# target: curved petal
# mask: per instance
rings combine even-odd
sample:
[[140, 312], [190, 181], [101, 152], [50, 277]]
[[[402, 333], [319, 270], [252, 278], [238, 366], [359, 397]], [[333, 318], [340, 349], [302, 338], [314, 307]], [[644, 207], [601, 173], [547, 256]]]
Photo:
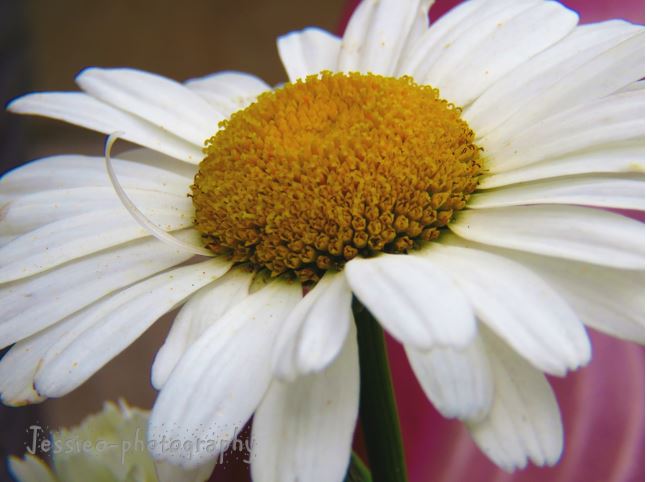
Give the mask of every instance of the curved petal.
[[478, 420], [484, 417], [490, 409], [493, 397], [493, 381], [488, 359], [483, 348], [479, 335], [464, 349], [459, 349], [448, 347], [435, 347], [427, 351], [421, 351], [409, 346], [405, 346], [407, 356], [413, 370], [427, 397], [444, 417], [468, 420]]
[[563, 177], [520, 184], [473, 194], [470, 198], [468, 206], [472, 209], [491, 208], [533, 204], [570, 204], [639, 210], [644, 210], [645, 183], [643, 177], [631, 176], [613, 176], [608, 175], [590, 175]]
[[354, 293], [362, 303], [394, 337], [404, 343], [424, 350], [436, 345], [459, 347], [466, 347], [476, 334], [476, 322], [468, 303], [461, 291], [447, 275], [433, 264], [419, 257], [400, 255], [383, 255], [368, 259], [355, 258], [345, 265], [344, 272]]
[[83, 70], [76, 78], [77, 84], [85, 91], [94, 97], [121, 110], [144, 119], [159, 128], [200, 147], [218, 130], [218, 123], [226, 117], [198, 95], [178, 82], [155, 74], [128, 68], [118, 68], [106, 69], [93, 67]]
[[467, 296], [478, 318], [491, 328], [520, 354], [538, 368], [551, 374], [560, 375], [587, 363], [591, 355], [589, 339], [583, 326], [575, 314], [556, 292], [542, 279], [519, 264], [497, 255], [477, 250], [436, 243], [420, 253], [453, 275]]
[[344, 480], [350, 457], [354, 430], [359, 408], [359, 364], [355, 329], [354, 325], [350, 330], [340, 354], [324, 371], [300, 378], [291, 383], [273, 382], [254, 417], [252, 437], [253, 442], [251, 472], [255, 482], [289, 481], [330, 482]]
[[164, 343], [157, 353], [152, 368], [152, 384], [156, 389], [161, 390], [172, 371], [188, 348], [211, 326], [216, 322], [231, 308], [243, 300], [248, 294], [253, 275], [241, 270], [233, 269], [217, 281], [203, 288], [192, 296], [179, 312]]
[[494, 376], [495, 396], [492, 408], [486, 418], [481, 421], [468, 423], [468, 427], [476, 443], [491, 460], [507, 471], [526, 467], [528, 457], [538, 466], [555, 464], [561, 455], [563, 447], [563, 430], [558, 405], [552, 390], [542, 373], [532, 367], [491, 335], [487, 340], [487, 351]]
[[341, 39], [319, 28], [308, 28], [301, 31], [289, 33], [278, 38], [277, 43], [278, 50], [281, 60], [291, 82], [295, 82], [298, 79], [303, 79], [309, 75], [316, 74], [324, 70], [331, 71], [336, 70], [341, 43]]
[[452, 231], [463, 238], [487, 244], [556, 257], [588, 262], [604, 266], [628, 269], [644, 269], [644, 227], [642, 223], [619, 215], [596, 209], [571, 206], [538, 206], [520, 206], [464, 211], [458, 214], [456, 220], [449, 225]]
[[113, 107], [86, 94], [75, 92], [53, 92], [28, 94], [12, 101], [7, 107], [9, 111], [20, 114], [38, 115], [60, 120], [106, 134], [111, 134], [117, 132], [124, 132], [122, 138], [189, 163], [198, 164], [204, 156], [199, 146], [187, 142], [142, 119]]
[[191, 346], [175, 368], [158, 397], [149, 421], [148, 441], [197, 439], [216, 441], [211, 452], [208, 447], [196, 452], [182, 447], [175, 451], [169, 451], [157, 444], [150, 449], [154, 457], [190, 468], [212, 458], [225, 449], [250, 417], [261, 401], [271, 381], [271, 351], [273, 342], [284, 319], [301, 298], [301, 289], [296, 283], [290, 284], [277, 280], [256, 292], [227, 312], [219, 321], [213, 325]]
[[273, 363], [275, 374], [282, 379], [292, 381], [298, 376], [321, 371], [339, 354], [352, 322], [352, 313], [351, 309], [352, 293], [343, 273], [327, 272], [311, 291], [304, 297], [286, 319], [277, 339], [273, 353]]
[[[41, 330], [72, 314], [80, 309], [121, 288], [185, 261], [192, 257], [192, 253], [180, 252], [154, 239], [148, 239], [137, 241], [68, 263], [56, 269], [6, 285], [0, 291], [0, 346], [5, 346]], [[184, 239], [198, 238], [197, 232], [193, 230], [181, 234]]]

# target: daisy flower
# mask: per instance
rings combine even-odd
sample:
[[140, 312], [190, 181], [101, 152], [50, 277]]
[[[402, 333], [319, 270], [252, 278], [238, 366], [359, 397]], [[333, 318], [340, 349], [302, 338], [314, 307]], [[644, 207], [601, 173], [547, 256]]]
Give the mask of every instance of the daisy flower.
[[[374, 480], [404, 480], [404, 469], [384, 455], [398, 440], [381, 327], [402, 344], [426, 396], [444, 416], [464, 421], [478, 446], [498, 465], [508, 470], [557, 462], [563, 446], [559, 408], [544, 373], [561, 376], [587, 363], [592, 353], [585, 326], [628, 340], [643, 342], [644, 239], [643, 224], [600, 208], [644, 209], [644, 28], [618, 20], [579, 26], [577, 14], [555, 2], [535, 0], [474, 0], [463, 3], [429, 26], [429, 1], [364, 0], [355, 11], [342, 39], [314, 27], [280, 37], [277, 45], [290, 82], [274, 88], [248, 74], [225, 72], [181, 83], [133, 69], [86, 69], [76, 78], [82, 92], [29, 94], [10, 103], [10, 111], [56, 118], [126, 140], [144, 147], [110, 160], [111, 136], [105, 157], [66, 155], [38, 160], [4, 175], [0, 187], [3, 202], [0, 346], [15, 344], [0, 363], [0, 391], [4, 403], [18, 405], [68, 394], [128, 346], [164, 313], [183, 305], [153, 364], [152, 382], [160, 391], [149, 423], [149, 441], [187, 440], [180, 448], [155, 447], [154, 456], [189, 468], [210, 461], [236, 437], [237, 431], [253, 416], [252, 478], [257, 482], [282, 480], [343, 481], [360, 406]], [[198, 442], [218, 440], [216, 453]]]

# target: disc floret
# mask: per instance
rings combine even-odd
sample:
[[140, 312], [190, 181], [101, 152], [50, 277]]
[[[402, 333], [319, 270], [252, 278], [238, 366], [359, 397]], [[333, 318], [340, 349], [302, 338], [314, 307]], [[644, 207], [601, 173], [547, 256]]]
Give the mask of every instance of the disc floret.
[[206, 144], [205, 155], [192, 187], [197, 229], [202, 233], [207, 247], [215, 252], [269, 271], [274, 275], [293, 273], [303, 280], [316, 279], [328, 269], [338, 269], [355, 256], [371, 256], [379, 252], [406, 253], [423, 242], [435, 239], [457, 211], [463, 208], [476, 187], [482, 168], [481, 152], [474, 143], [474, 134], [460, 115], [460, 109], [439, 97], [438, 89], [416, 84], [410, 77], [390, 78], [369, 74], [324, 72], [261, 95], [254, 104], [232, 115]]

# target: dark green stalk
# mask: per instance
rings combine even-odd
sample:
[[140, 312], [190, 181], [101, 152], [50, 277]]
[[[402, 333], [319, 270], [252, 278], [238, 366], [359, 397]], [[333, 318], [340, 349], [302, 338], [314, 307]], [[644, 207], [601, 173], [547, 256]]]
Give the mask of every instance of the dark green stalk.
[[380, 325], [367, 310], [358, 301], [354, 300], [353, 311], [357, 326], [361, 377], [360, 402], [360, 417], [363, 429], [369, 464], [374, 482], [407, 482], [407, 476], [400, 428], [386, 348], [384, 333]]
[[372, 478], [370, 472], [361, 459], [354, 453], [352, 453], [351, 459], [348, 471], [346, 477], [345, 482], [372, 482]]

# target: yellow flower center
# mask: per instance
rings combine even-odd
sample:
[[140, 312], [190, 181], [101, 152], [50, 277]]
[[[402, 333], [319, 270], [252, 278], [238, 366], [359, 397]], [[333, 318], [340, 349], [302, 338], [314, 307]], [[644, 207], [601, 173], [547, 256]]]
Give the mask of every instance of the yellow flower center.
[[440, 98], [438, 90], [414, 83], [410, 77], [390, 78], [375, 75], [323, 73], [261, 95], [254, 104], [234, 114], [207, 143], [205, 159], [201, 163], [192, 188], [197, 228], [202, 234], [208, 247], [215, 252], [269, 271], [275, 276], [287, 272], [296, 274], [301, 280], [317, 280], [327, 269], [338, 269], [355, 256], [371, 256], [378, 252], [405, 253], [423, 242], [437, 238], [441, 229], [449, 223], [454, 212], [463, 208], [477, 184], [482, 165], [472, 131], [460, 115], [460, 109]]

